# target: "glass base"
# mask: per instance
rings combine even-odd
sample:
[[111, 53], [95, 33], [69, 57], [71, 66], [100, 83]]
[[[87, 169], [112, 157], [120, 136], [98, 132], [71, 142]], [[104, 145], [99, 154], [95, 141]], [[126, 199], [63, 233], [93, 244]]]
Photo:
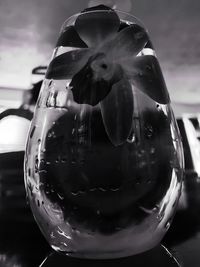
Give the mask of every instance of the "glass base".
[[119, 267], [138, 267], [136, 266], [144, 267], [151, 266], [158, 267], [162, 266], [163, 267], [181, 267], [181, 266], [173, 255], [162, 245], [160, 245], [144, 253], [132, 256], [120, 258], [106, 259], [92, 259], [78, 258], [78, 255], [69, 255], [65, 255], [58, 253], [54, 252], [47, 257], [39, 267], [52, 267], [56, 266], [63, 267], [72, 267], [77, 266], [75, 267], [83, 266], [94, 267], [92, 266], [99, 267], [108, 267], [112, 266]]

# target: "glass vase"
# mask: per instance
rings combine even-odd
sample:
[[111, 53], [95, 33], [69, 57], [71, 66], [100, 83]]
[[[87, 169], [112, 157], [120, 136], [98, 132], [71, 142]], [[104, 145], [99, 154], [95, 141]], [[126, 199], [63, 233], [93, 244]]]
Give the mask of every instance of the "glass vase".
[[179, 131], [170, 104], [170, 100], [159, 63], [145, 27], [133, 16], [102, 6], [97, 6], [86, 10], [69, 18], [63, 25], [50, 63], [48, 67], [30, 129], [25, 156], [25, 182], [28, 199], [36, 221], [45, 237], [53, 249], [75, 257], [100, 259], [124, 257], [137, 254], [150, 249], [159, 244], [169, 227], [176, 209], [181, 189], [183, 169], [183, 154]]

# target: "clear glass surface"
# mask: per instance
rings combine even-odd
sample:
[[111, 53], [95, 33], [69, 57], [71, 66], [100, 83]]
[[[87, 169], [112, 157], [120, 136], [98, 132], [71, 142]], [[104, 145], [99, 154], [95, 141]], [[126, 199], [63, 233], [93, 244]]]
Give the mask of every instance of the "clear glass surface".
[[53, 249], [75, 257], [98, 258], [114, 258], [137, 254], [150, 249], [159, 243], [170, 226], [176, 209], [181, 190], [183, 167], [183, 154], [179, 131], [170, 105], [170, 101], [160, 67], [146, 30], [133, 16], [100, 7], [100, 10], [90, 9], [73, 16], [65, 22], [48, 68], [30, 130], [25, 157], [25, 181], [27, 194], [32, 211], [41, 230]]

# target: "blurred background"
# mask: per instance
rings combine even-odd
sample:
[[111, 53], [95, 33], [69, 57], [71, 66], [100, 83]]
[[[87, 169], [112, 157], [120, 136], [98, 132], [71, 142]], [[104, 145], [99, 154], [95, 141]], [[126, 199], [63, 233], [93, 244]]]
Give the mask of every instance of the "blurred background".
[[[68, 0], [0, 0], [0, 100], [0, 105], [7, 104], [17, 105], [22, 94], [21, 89], [29, 89], [31, 82], [31, 70], [38, 65], [46, 65], [48, 62], [57, 39], [61, 25], [68, 17], [75, 13], [96, 2], [114, 5], [121, 10], [128, 11], [142, 20], [148, 29], [163, 71], [164, 76], [174, 105], [175, 113], [180, 114], [184, 108], [191, 112], [199, 110], [200, 96], [199, 90], [200, 80], [199, 72], [200, 68], [200, 45], [199, 24], [200, 2], [197, 0], [187, 1], [189, 0], [128, 0], [124, 1], [114, 0], [91, 1], [85, 0], [76, 1]], [[19, 89], [14, 92], [9, 90], [2, 90], [6, 88], [12, 88]]]

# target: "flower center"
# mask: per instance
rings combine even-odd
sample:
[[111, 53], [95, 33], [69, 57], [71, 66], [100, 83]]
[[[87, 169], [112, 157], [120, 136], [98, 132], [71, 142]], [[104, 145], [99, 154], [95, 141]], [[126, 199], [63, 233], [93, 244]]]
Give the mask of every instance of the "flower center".
[[115, 70], [115, 65], [108, 61], [108, 60], [105, 54], [101, 53], [102, 54], [98, 54], [92, 58], [95, 58], [91, 60], [91, 66], [90, 64], [92, 71], [93, 69], [93, 79], [97, 81], [102, 79], [106, 81], [107, 81], [111, 80], [114, 74]]

